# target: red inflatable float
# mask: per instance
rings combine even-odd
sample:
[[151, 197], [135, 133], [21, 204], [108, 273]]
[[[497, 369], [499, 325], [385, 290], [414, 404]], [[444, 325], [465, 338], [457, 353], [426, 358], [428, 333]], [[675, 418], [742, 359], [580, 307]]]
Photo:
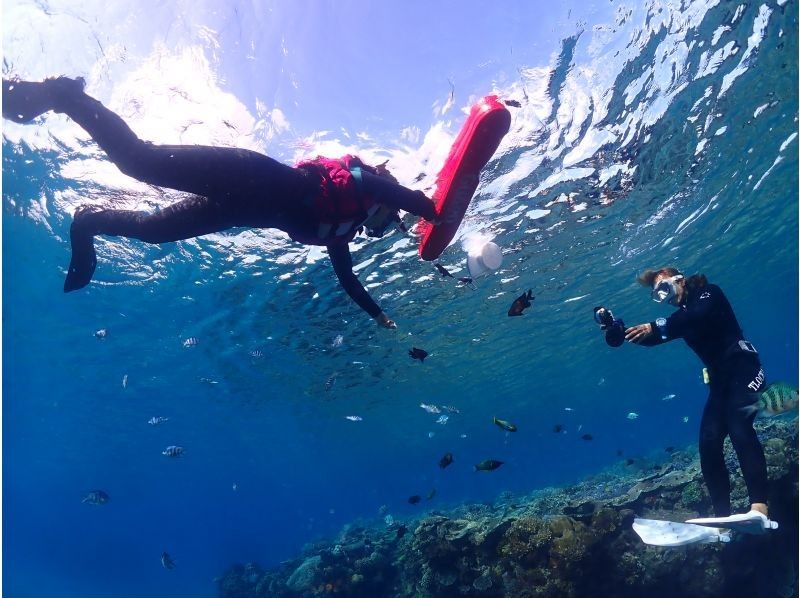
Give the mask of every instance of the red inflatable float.
[[453, 238], [464, 216], [471, 199], [478, 185], [480, 172], [492, 156], [510, 127], [510, 113], [494, 94], [484, 98], [474, 105], [454, 143], [436, 181], [436, 189], [432, 196], [443, 223], [434, 226], [424, 220], [420, 220], [419, 228], [422, 234], [419, 250], [421, 258], [428, 261], [437, 259]]

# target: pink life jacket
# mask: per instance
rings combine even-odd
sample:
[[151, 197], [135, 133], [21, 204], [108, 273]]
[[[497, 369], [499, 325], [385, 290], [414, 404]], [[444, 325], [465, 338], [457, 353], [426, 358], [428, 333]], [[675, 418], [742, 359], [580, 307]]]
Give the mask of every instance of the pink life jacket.
[[317, 174], [320, 180], [319, 193], [304, 200], [310, 212], [310, 217], [317, 225], [316, 234], [310, 235], [295, 233], [289, 234], [293, 240], [309, 245], [326, 245], [347, 243], [353, 239], [357, 231], [368, 217], [378, 210], [380, 206], [361, 190], [361, 169], [376, 175], [376, 169], [363, 163], [357, 156], [346, 155], [339, 159], [331, 159], [319, 156], [312, 160], [303, 160], [295, 166]]

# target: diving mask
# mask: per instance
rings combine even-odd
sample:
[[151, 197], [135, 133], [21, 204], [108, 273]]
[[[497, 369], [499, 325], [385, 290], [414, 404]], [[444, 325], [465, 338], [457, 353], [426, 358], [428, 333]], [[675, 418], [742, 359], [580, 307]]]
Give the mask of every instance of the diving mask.
[[656, 303], [662, 303], [667, 302], [672, 304], [678, 293], [677, 282], [684, 279], [684, 275], [677, 275], [663, 279], [652, 288], [651, 297]]

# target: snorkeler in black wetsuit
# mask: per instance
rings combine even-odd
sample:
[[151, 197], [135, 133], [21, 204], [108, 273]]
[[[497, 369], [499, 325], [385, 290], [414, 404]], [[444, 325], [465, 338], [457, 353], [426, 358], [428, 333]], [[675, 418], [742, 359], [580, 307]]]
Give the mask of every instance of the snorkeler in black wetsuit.
[[100, 210], [86, 206], [76, 210], [70, 232], [72, 255], [64, 286], [65, 293], [88, 285], [97, 264], [92, 237], [99, 234], [130, 237], [150, 243], [173, 242], [236, 227], [279, 228], [301, 243], [326, 246], [337, 277], [350, 297], [380, 325], [391, 329], [396, 327], [366, 291], [353, 272], [348, 243], [362, 227], [378, 237], [388, 225], [399, 220], [398, 209], [436, 222], [435, 204], [421, 192], [401, 187], [384, 166], [372, 167], [349, 155], [340, 160], [321, 158], [290, 167], [257, 152], [236, 148], [176, 145], [156, 145], [140, 140], [120, 117], [83, 92], [84, 80], [61, 77], [38, 82], [3, 80], [3, 117], [23, 124], [49, 110], [66, 114], [86, 130], [122, 172], [142, 182], [194, 194], [153, 214], [123, 210]]
[[665, 268], [658, 270], [647, 270], [638, 279], [641, 284], [652, 288], [652, 298], [659, 303], [667, 302], [679, 308], [671, 316], [625, 329], [626, 340], [645, 346], [653, 346], [681, 337], [707, 367], [710, 388], [701, 423], [699, 448], [702, 471], [717, 518], [731, 515], [730, 482], [723, 451], [724, 438], [729, 435], [740, 464], [753, 510], [767, 515], [768, 478], [764, 453], [753, 426], [755, 413], [748, 413], [742, 409], [758, 399], [754, 394], [764, 390], [765, 378], [758, 354], [752, 344], [746, 341], [730, 304], [720, 288], [708, 283], [704, 275], [695, 275], [687, 279], [675, 268]]

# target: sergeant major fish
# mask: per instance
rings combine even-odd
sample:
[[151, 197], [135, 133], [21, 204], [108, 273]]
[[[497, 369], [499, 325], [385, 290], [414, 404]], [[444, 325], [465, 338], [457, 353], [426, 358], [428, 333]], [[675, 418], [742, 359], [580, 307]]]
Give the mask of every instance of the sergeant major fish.
[[87, 503], [93, 505], [103, 505], [107, 503], [110, 499], [109, 495], [105, 492], [101, 490], [93, 490], [88, 493], [81, 501], [83, 503]]
[[165, 423], [170, 419], [166, 417], [157, 416], [153, 416], [147, 423], [150, 425], [155, 426]]
[[163, 452], [162, 450], [162, 455], [172, 457], [180, 457], [183, 455], [185, 450], [184, 447], [172, 445], [167, 447]]
[[798, 388], [782, 382], [777, 382], [772, 384], [764, 391], [758, 394], [758, 400], [751, 405], [743, 407], [742, 410], [747, 416], [753, 413], [769, 417], [776, 416], [794, 409], [798, 406]]

